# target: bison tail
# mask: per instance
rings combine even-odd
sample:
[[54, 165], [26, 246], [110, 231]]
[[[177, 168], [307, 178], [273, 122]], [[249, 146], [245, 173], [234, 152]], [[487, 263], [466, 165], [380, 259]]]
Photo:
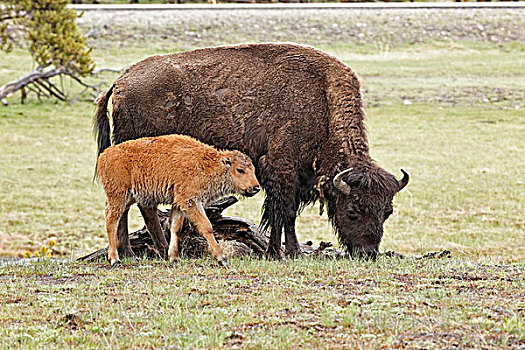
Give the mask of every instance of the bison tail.
[[[111, 146], [110, 129], [110, 123], [107, 109], [109, 98], [113, 91], [114, 86], [112, 86], [106, 91], [101, 93], [95, 101], [97, 105], [97, 110], [96, 114], [94, 118], [94, 124], [93, 128], [94, 132], [97, 142], [97, 159], [100, 154], [107, 148]], [[94, 179], [98, 178], [97, 177], [97, 172], [95, 167], [95, 172]]]

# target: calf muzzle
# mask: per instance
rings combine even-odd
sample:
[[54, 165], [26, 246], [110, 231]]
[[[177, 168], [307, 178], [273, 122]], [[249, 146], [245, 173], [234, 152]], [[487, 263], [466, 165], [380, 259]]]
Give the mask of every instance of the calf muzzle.
[[252, 188], [245, 191], [244, 195], [248, 197], [251, 197], [255, 195], [260, 191], [260, 187], [258, 186], [256, 186]]

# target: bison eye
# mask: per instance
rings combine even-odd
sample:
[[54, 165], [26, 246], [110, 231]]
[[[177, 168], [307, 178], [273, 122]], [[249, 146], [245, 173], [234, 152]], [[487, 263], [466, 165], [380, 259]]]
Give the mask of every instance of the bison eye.
[[355, 221], [359, 219], [359, 215], [357, 211], [353, 210], [349, 210], [347, 214], [349, 219], [352, 221]]
[[385, 214], [385, 220], [392, 215], [393, 211], [393, 209], [389, 209]]
[[241, 174], [245, 174], [245, 171], [242, 169], [238, 168], [237, 171], [237, 172]]

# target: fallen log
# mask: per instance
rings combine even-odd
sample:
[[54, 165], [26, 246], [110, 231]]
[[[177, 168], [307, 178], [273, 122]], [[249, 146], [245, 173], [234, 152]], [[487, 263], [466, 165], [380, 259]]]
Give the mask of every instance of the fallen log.
[[[258, 225], [251, 221], [244, 218], [221, 215], [223, 211], [238, 201], [235, 197], [231, 196], [216, 202], [209, 206], [205, 210], [214, 230], [215, 237], [223, 249], [227, 257], [248, 255], [258, 257], [262, 257], [267, 249], [269, 241], [269, 235], [259, 229]], [[179, 238], [179, 251], [182, 257], [189, 258], [199, 258], [209, 254], [209, 248], [205, 239], [193, 229], [189, 223], [185, 221]], [[153, 258], [157, 257], [153, 242], [147, 230], [145, 227], [130, 234], [131, 246], [136, 256]], [[315, 256], [324, 255], [338, 257], [345, 254], [331, 248], [332, 243], [321, 242], [320, 246], [315, 246], [310, 242], [301, 245], [303, 252], [308, 255]], [[169, 222], [169, 211], [158, 210], [159, 219], [168, 243], [170, 239]], [[77, 259], [79, 261], [89, 262], [107, 258], [107, 247]]]
[[[223, 211], [237, 202], [237, 198], [230, 196], [216, 202], [204, 209], [213, 227], [215, 237], [222, 248], [227, 258], [235, 256], [244, 256], [263, 257], [268, 246], [269, 240], [269, 235], [262, 231], [257, 224], [244, 218], [221, 215]], [[186, 220], [180, 233], [179, 248], [180, 255], [185, 258], [199, 258], [210, 255], [209, 246], [205, 239], [193, 229]], [[130, 234], [130, 242], [135, 255], [139, 257], [159, 258], [148, 230], [144, 227]], [[303, 256], [314, 258], [322, 257], [337, 258], [345, 258], [349, 257], [348, 253], [333, 248], [331, 242], [321, 242], [316, 246], [310, 241], [300, 245]], [[446, 251], [430, 252], [421, 256], [407, 256], [391, 251], [379, 254], [380, 256], [399, 259], [410, 258], [417, 260], [422, 259], [443, 259], [450, 258], [450, 251]], [[107, 259], [107, 247], [76, 259], [82, 262], [91, 262]], [[159, 220], [168, 243], [170, 241], [169, 220], [169, 211], [158, 210]], [[284, 247], [280, 250], [284, 253]]]
[[[66, 100], [62, 92], [58, 94], [43, 83], [42, 84], [42, 80], [48, 79], [55, 76], [59, 75], [63, 73], [64, 69], [53, 68], [46, 71], [42, 69], [37, 69], [15, 80], [0, 87], [0, 101], [5, 105], [7, 105], [7, 101], [5, 99], [7, 96], [15, 92], [31, 85], [32, 84], [40, 91], [45, 90], [49, 94], [53, 95], [61, 100]], [[22, 99], [26, 96], [23, 94]], [[39, 92], [38, 94], [39, 98], [40, 96]]]

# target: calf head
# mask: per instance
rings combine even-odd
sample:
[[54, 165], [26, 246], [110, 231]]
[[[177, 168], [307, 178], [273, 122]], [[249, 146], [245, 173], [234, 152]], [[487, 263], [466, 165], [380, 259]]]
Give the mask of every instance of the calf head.
[[228, 170], [232, 181], [233, 190], [238, 194], [249, 197], [253, 196], [260, 191], [260, 186], [255, 174], [255, 169], [250, 158], [246, 155], [238, 151], [231, 151], [228, 157], [223, 158], [223, 163], [229, 168]]
[[403, 169], [403, 178], [398, 180], [392, 175], [374, 164], [370, 164], [360, 168], [354, 167], [338, 173], [333, 179], [333, 185], [336, 192], [329, 198], [329, 216], [333, 223], [341, 243], [346, 247], [350, 254], [362, 257], [375, 258], [379, 251], [379, 247], [383, 234], [383, 225], [387, 218], [392, 214], [393, 208], [392, 200], [396, 193], [406, 186], [409, 180], [409, 176]]

